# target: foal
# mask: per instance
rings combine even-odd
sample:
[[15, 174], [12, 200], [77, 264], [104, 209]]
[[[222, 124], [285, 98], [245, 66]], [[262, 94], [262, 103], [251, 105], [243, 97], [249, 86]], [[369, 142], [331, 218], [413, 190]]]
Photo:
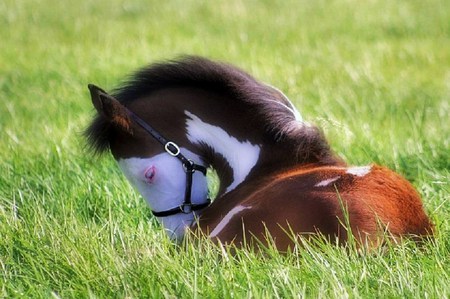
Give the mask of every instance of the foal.
[[[349, 167], [341, 159], [334, 155], [320, 130], [303, 121], [301, 115], [281, 91], [259, 82], [244, 72], [228, 64], [214, 62], [200, 57], [186, 57], [181, 60], [155, 64], [141, 70], [111, 95], [96, 86], [89, 86], [93, 103], [98, 113], [86, 133], [93, 148], [99, 153], [109, 149], [126, 176], [148, 202], [153, 211], [173, 239], [180, 240], [189, 228], [200, 231], [216, 241], [240, 245], [246, 240], [256, 239], [265, 242], [267, 231], [279, 250], [286, 250], [294, 242], [287, 232], [303, 235], [320, 233], [330, 239], [346, 243], [350, 232], [359, 241], [374, 244], [386, 230], [395, 237], [406, 235], [422, 236], [432, 234], [433, 226], [426, 215], [419, 196], [410, 183], [392, 171], [376, 165]], [[209, 205], [207, 180], [205, 176], [207, 167], [215, 169], [221, 182], [216, 200]]]

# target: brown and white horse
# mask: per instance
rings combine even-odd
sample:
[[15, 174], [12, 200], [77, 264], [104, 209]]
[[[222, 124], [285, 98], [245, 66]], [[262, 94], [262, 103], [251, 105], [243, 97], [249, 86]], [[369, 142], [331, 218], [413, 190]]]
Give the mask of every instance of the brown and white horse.
[[[111, 95], [93, 85], [89, 86], [93, 103], [98, 113], [86, 133], [93, 149], [100, 153], [109, 149], [126, 176], [147, 201], [172, 238], [180, 240], [189, 228], [206, 234], [216, 241], [241, 245], [244, 240], [257, 239], [265, 243], [268, 231], [279, 250], [286, 250], [293, 243], [291, 233], [297, 235], [320, 234], [344, 244], [351, 232], [358, 241], [376, 243], [379, 236], [387, 231], [394, 236], [424, 236], [433, 234], [433, 226], [424, 211], [420, 197], [409, 182], [390, 170], [376, 165], [357, 167], [348, 166], [332, 152], [325, 138], [319, 129], [303, 121], [299, 113], [284, 94], [273, 87], [260, 83], [246, 73], [230, 65], [192, 56], [180, 60], [152, 65], [139, 71]], [[209, 206], [206, 166], [215, 169], [221, 182], [217, 197]]]

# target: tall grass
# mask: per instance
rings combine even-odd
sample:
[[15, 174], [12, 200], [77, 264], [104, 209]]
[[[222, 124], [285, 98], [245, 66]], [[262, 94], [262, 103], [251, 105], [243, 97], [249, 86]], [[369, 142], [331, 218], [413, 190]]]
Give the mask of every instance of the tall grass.
[[[450, 260], [449, 140], [450, 132], [450, 5], [448, 1], [238, 1], [85, 1], [81, 2], [5, 0], [0, 5], [0, 297], [156, 297], [260, 298], [265, 297], [445, 298], [450, 296], [449, 278]], [[184, 53], [202, 55], [231, 62], [285, 91], [307, 120], [322, 127], [336, 151], [351, 164], [381, 163], [408, 177], [423, 196], [425, 207], [437, 226], [437, 238], [419, 248], [410, 241], [366, 254], [322, 243], [305, 244], [292, 254], [282, 256], [270, 248], [263, 254], [238, 249], [232, 256], [228, 250], [208, 243], [190, 242], [181, 247], [171, 244], [141, 198], [129, 187], [110, 156], [92, 158], [85, 150], [81, 133], [93, 114], [86, 86], [90, 81], [110, 90], [128, 73], [152, 61], [174, 57]]]

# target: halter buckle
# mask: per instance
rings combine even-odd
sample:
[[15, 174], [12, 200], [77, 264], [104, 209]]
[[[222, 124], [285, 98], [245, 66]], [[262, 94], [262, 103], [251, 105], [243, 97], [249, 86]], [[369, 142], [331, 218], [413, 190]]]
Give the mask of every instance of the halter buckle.
[[192, 204], [193, 203], [183, 203], [180, 207], [181, 212], [184, 214], [190, 214], [192, 211], [193, 213]]
[[164, 146], [165, 151], [170, 154], [170, 155], [175, 157], [179, 155], [180, 153], [180, 149], [177, 144], [171, 141], [168, 141]]

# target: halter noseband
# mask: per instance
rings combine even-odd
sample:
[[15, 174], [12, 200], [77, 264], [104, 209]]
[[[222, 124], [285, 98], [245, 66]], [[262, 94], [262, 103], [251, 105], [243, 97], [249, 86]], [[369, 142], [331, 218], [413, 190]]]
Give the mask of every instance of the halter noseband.
[[208, 197], [207, 202], [200, 204], [193, 204], [191, 201], [191, 197], [193, 178], [193, 173], [198, 170], [206, 176], [207, 169], [203, 166], [195, 163], [191, 160], [186, 158], [181, 152], [179, 146], [175, 143], [168, 140], [143, 120], [131, 111], [124, 107], [127, 111], [133, 120], [161, 144], [163, 145], [166, 152], [172, 156], [178, 158], [181, 162], [186, 175], [186, 184], [184, 202], [179, 206], [168, 210], [156, 212], [152, 210], [153, 215], [157, 217], [164, 217], [174, 215], [180, 213], [188, 214], [206, 207], [212, 202]]

